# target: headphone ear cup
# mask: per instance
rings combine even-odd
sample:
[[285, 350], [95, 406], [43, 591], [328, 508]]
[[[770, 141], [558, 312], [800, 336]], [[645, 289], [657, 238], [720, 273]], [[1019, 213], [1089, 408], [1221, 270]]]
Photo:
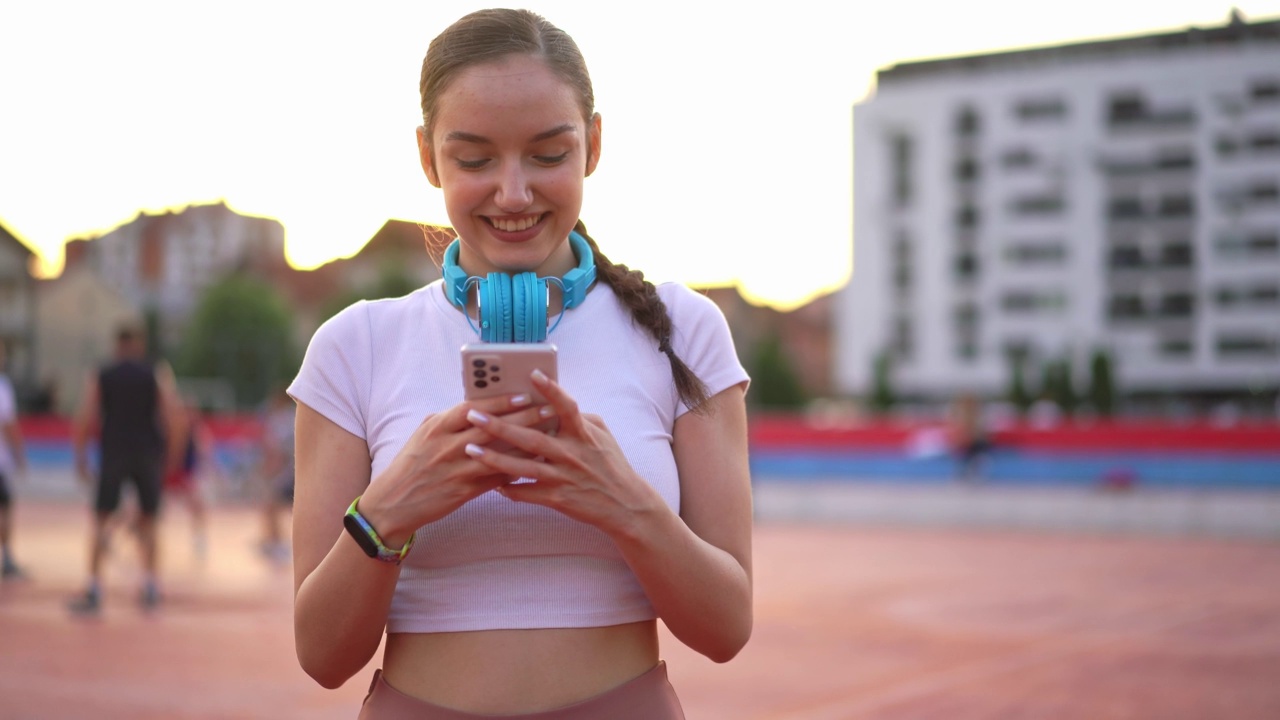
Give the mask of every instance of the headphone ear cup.
[[511, 277], [503, 273], [494, 272], [488, 274], [486, 281], [480, 283], [482, 339], [487, 342], [511, 342], [512, 330]]
[[545, 297], [540, 294], [540, 288], [544, 288], [544, 283], [539, 280], [534, 272], [524, 272], [516, 275], [512, 280], [512, 301], [514, 322], [513, 335], [515, 342], [540, 342], [545, 339], [546, 333], [545, 308]]

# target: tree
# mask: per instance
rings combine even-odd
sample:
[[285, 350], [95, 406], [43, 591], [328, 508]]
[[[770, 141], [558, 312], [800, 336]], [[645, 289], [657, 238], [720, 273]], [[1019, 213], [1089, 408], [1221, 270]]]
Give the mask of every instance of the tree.
[[1115, 396], [1115, 391], [1111, 357], [1107, 351], [1099, 349], [1094, 352], [1091, 360], [1089, 398], [1096, 412], [1103, 417], [1110, 417], [1114, 414]]
[[871, 398], [871, 407], [878, 414], [887, 414], [896, 401], [892, 386], [891, 372], [892, 368], [892, 360], [889, 352], [882, 352], [874, 359], [873, 374], [874, 385]]
[[1070, 358], [1065, 357], [1061, 359], [1048, 361], [1043, 368], [1043, 395], [1056, 403], [1064, 415], [1071, 416], [1077, 408], [1079, 398], [1075, 390], [1072, 375], [1073, 375]]
[[368, 300], [399, 297], [406, 295], [419, 288], [420, 284], [406, 271], [406, 264], [398, 255], [394, 254], [381, 263], [378, 278], [372, 284], [344, 292], [327, 302], [321, 313], [322, 319], [327, 319], [359, 300]]
[[1034, 400], [1034, 398], [1026, 386], [1025, 372], [1027, 363], [1027, 356], [1025, 352], [1016, 352], [1009, 355], [1010, 383], [1008, 394], [1008, 399], [1016, 408], [1019, 413], [1025, 413], [1029, 408]]
[[783, 351], [781, 340], [776, 333], [771, 333], [759, 342], [754, 349], [751, 362], [752, 391], [750, 395], [755, 405], [766, 408], [783, 408], [792, 409], [804, 407], [808, 398], [787, 356]]
[[234, 274], [209, 287], [201, 298], [184, 335], [176, 367], [179, 376], [223, 378], [231, 384], [238, 407], [252, 407], [262, 402], [273, 388], [291, 379], [299, 366], [293, 339], [290, 312], [284, 300], [271, 285], [246, 275]]

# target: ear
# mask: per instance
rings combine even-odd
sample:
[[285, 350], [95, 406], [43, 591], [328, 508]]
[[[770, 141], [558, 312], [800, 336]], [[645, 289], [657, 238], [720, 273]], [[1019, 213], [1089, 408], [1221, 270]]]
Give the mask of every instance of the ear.
[[599, 160], [601, 148], [601, 142], [602, 122], [600, 113], [595, 113], [592, 117], [587, 128], [587, 155], [586, 176], [590, 176], [594, 172]]
[[441, 187], [438, 175], [434, 166], [434, 155], [424, 126], [418, 126], [416, 133], [421, 166], [430, 184], [437, 188]]

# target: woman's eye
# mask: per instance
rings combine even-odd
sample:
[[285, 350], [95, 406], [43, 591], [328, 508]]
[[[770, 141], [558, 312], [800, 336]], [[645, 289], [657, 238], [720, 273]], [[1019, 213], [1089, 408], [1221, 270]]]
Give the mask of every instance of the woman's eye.
[[469, 160], [458, 159], [457, 162], [462, 169], [481, 169], [488, 161], [487, 159]]
[[545, 165], [554, 165], [563, 162], [567, 157], [569, 153], [566, 152], [559, 155], [553, 156], [546, 156], [544, 155], [534, 156], [535, 161]]

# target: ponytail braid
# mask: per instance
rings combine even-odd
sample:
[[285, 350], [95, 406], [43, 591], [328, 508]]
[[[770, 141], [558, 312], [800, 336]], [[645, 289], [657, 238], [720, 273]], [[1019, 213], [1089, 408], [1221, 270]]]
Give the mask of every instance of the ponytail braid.
[[708, 389], [698, 376], [687, 367], [671, 346], [673, 325], [669, 314], [654, 285], [645, 279], [643, 272], [612, 263], [600, 250], [596, 242], [588, 234], [582, 221], [578, 220], [574, 228], [589, 244], [594, 254], [598, 280], [603, 281], [629, 310], [635, 322], [645, 328], [658, 344], [658, 349], [666, 355], [670, 363], [676, 389], [681, 401], [695, 413], [700, 414], [707, 412]]

